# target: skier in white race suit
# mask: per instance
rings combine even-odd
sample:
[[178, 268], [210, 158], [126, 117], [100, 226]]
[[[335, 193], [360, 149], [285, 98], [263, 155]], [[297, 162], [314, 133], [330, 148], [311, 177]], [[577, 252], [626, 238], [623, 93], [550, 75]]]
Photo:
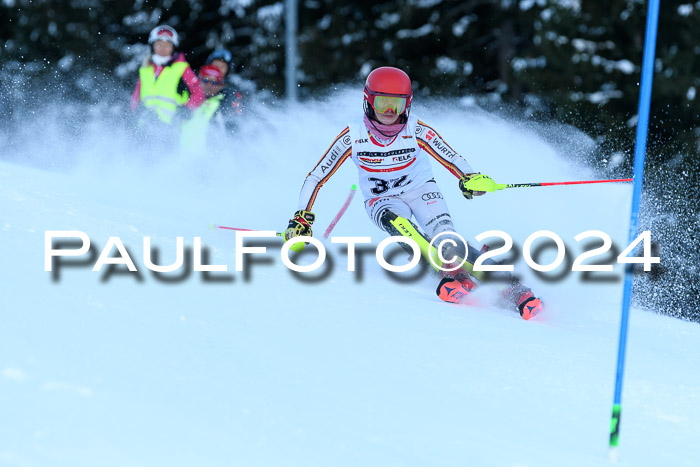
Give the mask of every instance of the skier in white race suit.
[[[378, 227], [391, 235], [401, 235], [391, 223], [398, 215], [409, 220], [413, 218], [430, 239], [442, 233], [440, 239], [452, 236], [458, 246], [463, 243], [455, 235], [455, 229], [445, 201], [432, 173], [430, 158], [434, 159], [458, 178], [461, 191], [467, 200], [485, 193], [467, 189], [464, 184], [476, 174], [468, 162], [446, 143], [437, 131], [411, 114], [412, 88], [409, 76], [398, 68], [382, 67], [374, 70], [368, 75], [364, 89], [364, 115], [341, 132], [306, 178], [302, 187], [297, 211], [284, 232], [285, 240], [298, 236], [311, 236], [315, 216], [311, 210], [321, 187], [348, 158], [358, 167], [360, 188], [364, 197], [367, 214]], [[542, 303], [530, 290], [508, 275], [508, 284], [502, 292], [504, 297], [516, 306], [524, 318], [528, 319], [542, 310]], [[460, 268], [453, 275], [444, 278], [438, 287], [438, 296], [446, 302], [461, 303], [475, 285], [470, 276]], [[460, 251], [449, 245], [443, 251], [443, 257], [449, 259], [457, 255], [473, 263], [481, 252], [470, 246], [466, 252], [463, 245]]]

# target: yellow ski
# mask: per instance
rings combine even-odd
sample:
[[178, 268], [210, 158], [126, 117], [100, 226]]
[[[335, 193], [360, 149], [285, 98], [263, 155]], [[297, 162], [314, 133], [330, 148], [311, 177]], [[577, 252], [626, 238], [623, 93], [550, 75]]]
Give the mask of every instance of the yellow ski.
[[[430, 245], [430, 239], [423, 235], [411, 221], [400, 216], [395, 216], [397, 217], [389, 222], [397, 229], [400, 234], [415, 241], [418, 245], [422, 255], [433, 267], [436, 271], [441, 271], [442, 262], [439, 257], [437, 249]], [[484, 273], [479, 271], [474, 271], [472, 262], [465, 261], [461, 268], [477, 279], [482, 279]], [[457, 263], [461, 262], [463, 258], [457, 257]]]

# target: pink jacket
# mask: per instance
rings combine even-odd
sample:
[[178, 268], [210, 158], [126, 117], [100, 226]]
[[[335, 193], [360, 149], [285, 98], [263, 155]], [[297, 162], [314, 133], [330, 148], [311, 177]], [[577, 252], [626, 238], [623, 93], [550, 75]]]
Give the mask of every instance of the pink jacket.
[[[188, 66], [183, 73], [182, 80], [188, 88], [190, 96], [185, 106], [191, 109], [199, 107], [206, 99], [206, 98], [199, 84], [198, 78], [190, 66]], [[167, 65], [163, 66], [153, 64], [149, 59], [149, 65], [155, 68], [155, 77], [157, 78], [166, 66], [176, 62], [184, 62], [185, 58], [183, 53], [178, 53]], [[141, 82], [139, 77], [131, 97], [131, 110], [135, 111], [140, 102], [140, 94]]]

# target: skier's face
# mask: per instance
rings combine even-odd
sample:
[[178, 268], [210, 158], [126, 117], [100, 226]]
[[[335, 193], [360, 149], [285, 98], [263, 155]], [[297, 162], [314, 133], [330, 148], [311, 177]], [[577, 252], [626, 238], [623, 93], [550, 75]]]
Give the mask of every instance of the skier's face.
[[167, 57], [171, 56], [174, 50], [173, 44], [167, 41], [158, 40], [153, 43], [153, 50], [155, 54], [163, 57]]
[[389, 125], [394, 124], [398, 120], [399, 116], [394, 113], [394, 112], [390, 110], [382, 114], [375, 111], [375, 116], [377, 120], [381, 123], [385, 125]]
[[211, 65], [215, 66], [220, 69], [224, 76], [226, 76], [227, 75], [229, 70], [229, 66], [227, 62], [226, 62], [222, 60], [216, 59], [211, 62]]
[[211, 80], [207, 78], [201, 79], [201, 87], [206, 97], [212, 97], [218, 94], [223, 89], [224, 85], [220, 82]]

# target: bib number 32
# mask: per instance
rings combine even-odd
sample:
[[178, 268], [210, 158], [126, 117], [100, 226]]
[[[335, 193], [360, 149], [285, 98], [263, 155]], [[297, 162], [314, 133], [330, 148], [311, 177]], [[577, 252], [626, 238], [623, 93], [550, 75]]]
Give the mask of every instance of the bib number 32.
[[405, 175], [398, 178], [388, 180], [371, 177], [367, 179], [375, 183], [375, 187], [371, 188], [371, 192], [375, 195], [380, 195], [384, 193], [393, 188], [396, 188], [407, 185], [406, 180], [409, 176]]

